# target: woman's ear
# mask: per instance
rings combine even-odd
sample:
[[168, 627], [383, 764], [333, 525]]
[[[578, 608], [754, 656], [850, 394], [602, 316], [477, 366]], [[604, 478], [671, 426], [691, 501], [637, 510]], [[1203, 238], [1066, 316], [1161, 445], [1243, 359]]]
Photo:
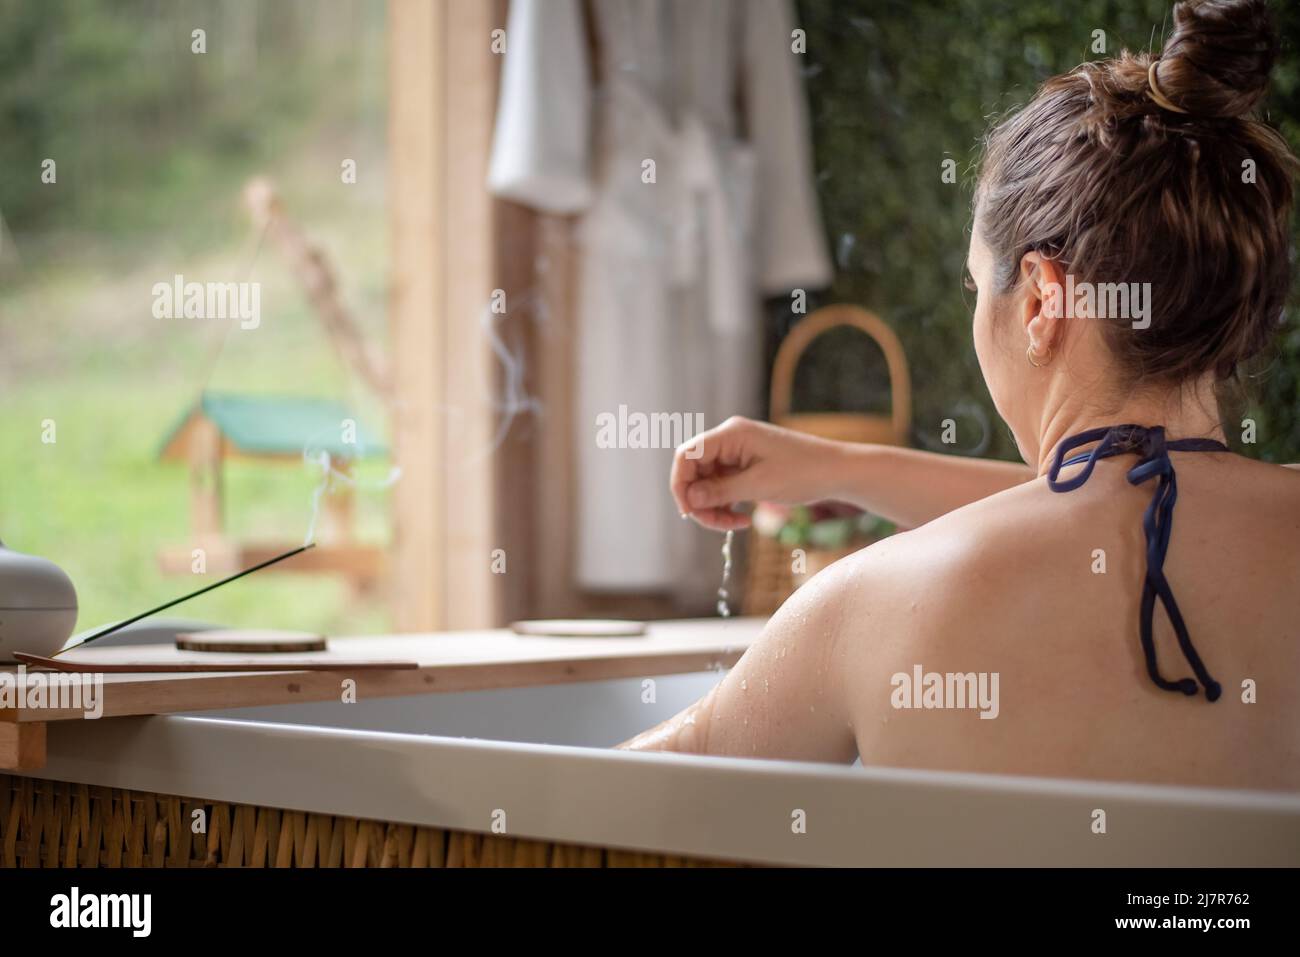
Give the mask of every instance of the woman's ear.
[[1067, 314], [1065, 276], [1060, 264], [1032, 250], [1023, 256], [1020, 263], [1020, 284], [1024, 297], [1019, 313], [1029, 347], [1035, 355], [1050, 356], [1059, 349], [1064, 329], [1062, 323]]

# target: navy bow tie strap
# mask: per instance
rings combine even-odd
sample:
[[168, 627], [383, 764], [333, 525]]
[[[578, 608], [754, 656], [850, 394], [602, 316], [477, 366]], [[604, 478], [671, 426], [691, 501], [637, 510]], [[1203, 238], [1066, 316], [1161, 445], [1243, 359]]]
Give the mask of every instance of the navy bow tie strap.
[[[1047, 477], [1049, 487], [1055, 492], [1070, 492], [1086, 483], [1099, 459], [1118, 455], [1137, 454], [1140, 461], [1126, 473], [1129, 483], [1137, 487], [1152, 478], [1157, 478], [1156, 489], [1142, 519], [1147, 546], [1147, 565], [1140, 610], [1140, 635], [1148, 673], [1152, 681], [1163, 690], [1178, 691], [1190, 696], [1196, 694], [1199, 680], [1209, 701], [1218, 700], [1222, 687], [1209, 674], [1194, 647], [1163, 570], [1171, 533], [1173, 512], [1177, 496], [1176, 475], [1168, 451], [1229, 451], [1223, 443], [1207, 439], [1185, 439], [1166, 441], [1163, 427], [1146, 428], [1135, 424], [1087, 430], [1068, 438], [1059, 445]], [[1153, 617], [1156, 598], [1163, 604], [1180, 646], [1197, 679], [1166, 680], [1159, 672], [1153, 638]], [[1077, 464], [1084, 466], [1078, 474], [1066, 480], [1059, 480], [1060, 469]], [[1065, 459], [1072, 450], [1096, 442], [1091, 452]]]

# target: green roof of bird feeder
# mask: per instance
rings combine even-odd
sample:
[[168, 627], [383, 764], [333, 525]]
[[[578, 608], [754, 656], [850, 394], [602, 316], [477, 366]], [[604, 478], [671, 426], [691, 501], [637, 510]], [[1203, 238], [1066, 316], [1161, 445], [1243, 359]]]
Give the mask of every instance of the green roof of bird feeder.
[[335, 459], [354, 459], [384, 455], [387, 451], [341, 402], [307, 397], [242, 395], [225, 393], [204, 392], [196, 403], [169, 432], [160, 451], [161, 458], [188, 458], [190, 437], [201, 419], [213, 424], [233, 452], [256, 457], [300, 457], [326, 451]]

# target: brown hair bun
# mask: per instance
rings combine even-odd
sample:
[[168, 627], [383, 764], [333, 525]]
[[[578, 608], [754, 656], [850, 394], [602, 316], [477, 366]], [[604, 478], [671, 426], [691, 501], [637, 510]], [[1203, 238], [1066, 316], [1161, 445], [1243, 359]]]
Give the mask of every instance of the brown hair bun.
[[1266, 92], [1270, 72], [1278, 53], [1278, 43], [1266, 0], [1189, 0], [1176, 4], [1173, 14], [1174, 28], [1163, 49], [1155, 71], [1160, 91], [1173, 103], [1190, 114], [1211, 118], [1241, 117], [1254, 109]]

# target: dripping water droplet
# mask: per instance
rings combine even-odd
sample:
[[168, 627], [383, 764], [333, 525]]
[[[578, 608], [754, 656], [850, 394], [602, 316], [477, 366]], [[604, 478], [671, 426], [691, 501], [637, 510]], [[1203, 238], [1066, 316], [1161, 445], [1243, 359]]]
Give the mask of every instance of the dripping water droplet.
[[729, 594], [728, 588], [732, 567], [732, 545], [734, 537], [734, 530], [727, 530], [721, 550], [723, 565], [721, 582], [718, 592], [717, 611], [720, 617], [726, 618], [730, 617]]

